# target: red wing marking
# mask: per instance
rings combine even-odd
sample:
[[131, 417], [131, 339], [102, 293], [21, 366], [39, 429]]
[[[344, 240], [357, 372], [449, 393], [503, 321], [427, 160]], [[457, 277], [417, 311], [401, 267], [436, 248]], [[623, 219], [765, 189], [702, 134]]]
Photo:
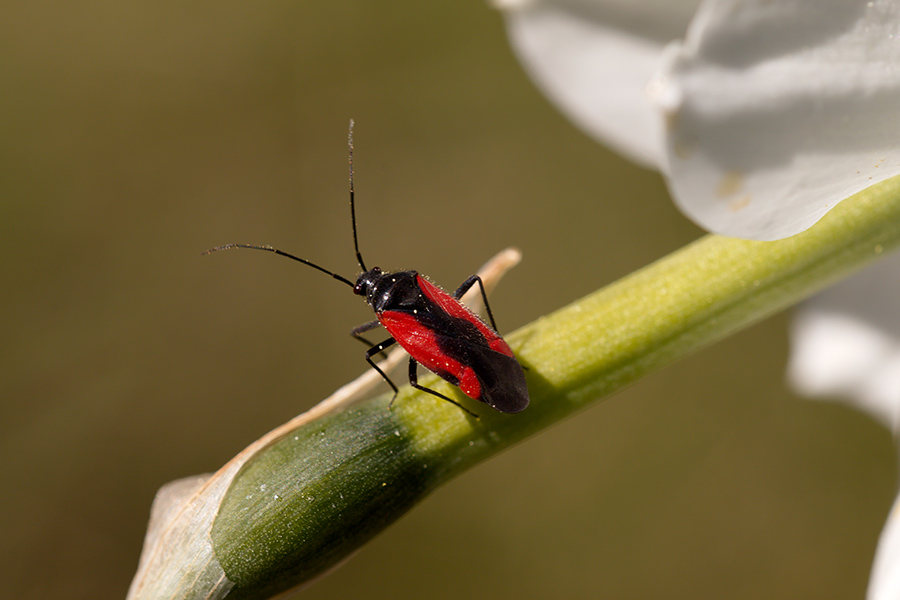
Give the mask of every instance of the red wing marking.
[[492, 329], [463, 304], [430, 282], [419, 274], [417, 274], [417, 282], [424, 295], [441, 309], [453, 317], [465, 320], [476, 326], [486, 340], [489, 347], [493, 350], [510, 357], [514, 357], [512, 350], [499, 334]]
[[482, 397], [482, 386], [475, 374], [474, 370], [470, 368], [464, 368], [461, 377], [458, 377], [459, 381], [458, 387], [468, 396], [474, 399], [485, 401]]
[[413, 359], [429, 370], [459, 386], [464, 393], [474, 399], [481, 399], [481, 386], [472, 369], [462, 364], [441, 350], [438, 345], [434, 332], [420, 324], [413, 315], [398, 311], [384, 311], [378, 315], [379, 320], [400, 346], [404, 348]]

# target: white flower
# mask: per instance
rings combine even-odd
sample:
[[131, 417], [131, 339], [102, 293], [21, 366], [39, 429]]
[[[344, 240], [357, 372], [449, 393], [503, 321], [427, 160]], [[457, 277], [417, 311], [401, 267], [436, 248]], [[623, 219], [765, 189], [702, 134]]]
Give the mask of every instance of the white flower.
[[510, 39], [527, 70], [548, 96], [584, 130], [639, 162], [663, 170], [676, 203], [690, 217], [709, 231], [750, 239], [769, 240], [790, 236], [808, 228], [842, 199], [900, 171], [900, 4], [889, 0], [716, 0], [707, 2], [646, 0], [503, 0]]
[[900, 433], [900, 300], [900, 254], [894, 254], [807, 301], [795, 315], [791, 330], [792, 350], [788, 371], [789, 380], [800, 393], [810, 396], [828, 398], [850, 398], [856, 406], [870, 413], [896, 434]]
[[[538, 86], [584, 131], [641, 164], [663, 171], [674, 200], [684, 213], [706, 229], [720, 234], [768, 241], [793, 235], [810, 227], [842, 199], [900, 172], [900, 1], [877, 0], [493, 0], [506, 14], [510, 42]], [[900, 432], [900, 256], [878, 264], [807, 303], [798, 314], [793, 329], [789, 379], [802, 394], [845, 398], [874, 415], [896, 433]], [[899, 497], [879, 542], [868, 595], [873, 600], [900, 598], [900, 501]]]
[[[802, 394], [823, 399], [843, 399], [871, 414], [897, 435], [900, 431], [900, 295], [900, 254], [894, 254], [807, 301], [795, 314], [791, 334], [791, 353], [788, 371], [789, 382]], [[869, 600], [900, 599], [900, 497], [897, 497], [878, 544], [868, 594]]]

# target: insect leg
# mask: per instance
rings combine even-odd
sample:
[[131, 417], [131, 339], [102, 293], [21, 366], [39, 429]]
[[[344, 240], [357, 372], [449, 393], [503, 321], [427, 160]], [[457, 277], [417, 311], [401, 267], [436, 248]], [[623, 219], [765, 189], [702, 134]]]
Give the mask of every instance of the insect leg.
[[455, 299], [460, 300], [465, 293], [477, 282], [479, 285], [485, 308], [492, 327], [496, 332], [498, 330], [489, 304], [485, 289], [481, 278], [477, 275], [471, 275], [466, 281], [462, 283], [453, 295]]
[[399, 391], [397, 387], [382, 369], [372, 360], [372, 356], [376, 355], [384, 351], [384, 349], [396, 343], [395, 338], [390, 338], [379, 344], [373, 345], [365, 354], [365, 359], [371, 367], [381, 375], [383, 379], [387, 382], [394, 392], [394, 395], [390, 403], [391, 405]]
[[[374, 344], [360, 334], [380, 326], [380, 322], [376, 319], [353, 328], [350, 333], [353, 338], [360, 341], [368, 347], [374, 346]], [[383, 359], [387, 357], [386, 353], [381, 352]]]
[[371, 330], [381, 325], [377, 319], [372, 321], [365, 323], [355, 327], [351, 331], [351, 335], [355, 337], [359, 337], [358, 334], [366, 332]]
[[476, 419], [480, 419], [477, 414], [466, 408], [459, 403], [444, 395], [436, 391], [418, 384], [417, 377], [417, 366], [418, 364], [414, 359], [410, 358], [409, 363], [409, 375], [410, 385], [415, 388], [433, 395], [451, 403], [455, 405]]
[[[487, 297], [482, 280], [478, 275], [472, 275], [464, 282], [459, 287], [453, 295], [455, 299], [460, 300], [465, 293], [477, 282], [481, 292], [485, 308], [490, 321], [490, 323], [494, 331], [498, 331]], [[522, 365], [523, 370], [528, 370], [528, 366]]]

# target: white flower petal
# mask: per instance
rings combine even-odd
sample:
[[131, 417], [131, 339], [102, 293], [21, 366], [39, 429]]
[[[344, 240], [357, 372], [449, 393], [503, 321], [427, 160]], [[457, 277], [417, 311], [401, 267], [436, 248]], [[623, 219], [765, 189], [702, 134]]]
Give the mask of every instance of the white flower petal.
[[868, 324], [839, 313], [808, 309], [794, 318], [794, 336], [802, 341], [795, 341], [789, 366], [789, 379], [799, 393], [812, 397], [829, 397], [835, 399], [853, 398], [853, 404], [865, 410], [893, 429], [898, 422], [898, 408], [889, 401], [891, 394], [900, 392], [900, 378], [895, 374], [900, 364], [900, 354], [890, 338]]
[[797, 309], [791, 330], [791, 353], [788, 369], [788, 381], [802, 394], [813, 397], [828, 397], [845, 400], [878, 418], [895, 433], [900, 433], [900, 275], [900, 253], [884, 259], [816, 296]]
[[[843, 399], [875, 416], [896, 434], [900, 433], [900, 254], [894, 254], [811, 299], [798, 309], [791, 332], [791, 354], [788, 371], [789, 380], [799, 392], [810, 396]], [[895, 503], [881, 536], [876, 553], [867, 596], [870, 600], [893, 600], [900, 597], [900, 497]]]
[[895, 600], [900, 597], [900, 496], [895, 501], [879, 540], [874, 562], [867, 595], [868, 600]]
[[[581, 128], [640, 163], [665, 170], [675, 201], [688, 216], [710, 231], [764, 241], [786, 237], [808, 228], [844, 198], [900, 171], [900, 4], [889, 0], [862, 2], [855, 0], [706, 0], [691, 23], [698, 1], [666, 2], [659, 0], [493, 0], [506, 11], [510, 38], [523, 63], [541, 88]], [[668, 42], [686, 36], [686, 41], [662, 51]]]
[[646, 85], [659, 67], [662, 49], [671, 39], [682, 36], [699, 1], [667, 2], [660, 0], [635, 0], [631, 2], [508, 0], [496, 0], [497, 7], [512, 9], [506, 13], [509, 37], [520, 59], [534, 80], [568, 117], [588, 132], [640, 164], [658, 168], [663, 153], [662, 118], [646, 94]]
[[765, 240], [787, 237], [808, 228], [843, 198], [900, 171], [900, 3], [888, 1], [829, 0], [812, 3], [804, 0], [718, 0], [705, 2], [691, 26], [685, 43], [669, 52], [669, 63], [658, 82], [659, 103], [667, 116], [667, 168], [671, 189], [681, 209], [704, 228], [723, 234]]

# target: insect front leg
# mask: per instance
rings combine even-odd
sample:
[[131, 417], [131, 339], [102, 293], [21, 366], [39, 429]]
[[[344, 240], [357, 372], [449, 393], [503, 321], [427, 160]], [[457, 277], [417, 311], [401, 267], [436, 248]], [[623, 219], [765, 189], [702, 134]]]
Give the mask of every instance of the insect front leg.
[[410, 358], [409, 363], [409, 375], [410, 385], [414, 388], [431, 394], [455, 405], [476, 419], [480, 419], [477, 414], [466, 408], [459, 403], [448, 397], [436, 391], [418, 384], [417, 377], [417, 368], [418, 364], [414, 359]]
[[476, 283], [478, 283], [481, 293], [486, 311], [490, 321], [491, 327], [496, 331], [498, 331], [488, 300], [482, 280], [478, 275], [473, 275], [460, 285], [458, 289], [454, 292], [453, 296], [456, 300], [460, 300], [465, 293]]
[[[350, 333], [353, 338], [361, 342], [370, 348], [374, 346], [374, 344], [360, 334], [381, 326], [381, 323], [376, 319], [353, 328]], [[381, 352], [383, 358], [387, 358], [387, 353]]]
[[389, 384], [393, 391], [394, 395], [389, 405], [389, 408], [399, 391], [397, 387], [384, 371], [372, 360], [372, 356], [382, 352], [386, 348], [396, 343], [395, 338], [390, 338], [379, 344], [373, 345], [365, 354], [365, 359], [371, 367], [380, 374], [385, 381]]

